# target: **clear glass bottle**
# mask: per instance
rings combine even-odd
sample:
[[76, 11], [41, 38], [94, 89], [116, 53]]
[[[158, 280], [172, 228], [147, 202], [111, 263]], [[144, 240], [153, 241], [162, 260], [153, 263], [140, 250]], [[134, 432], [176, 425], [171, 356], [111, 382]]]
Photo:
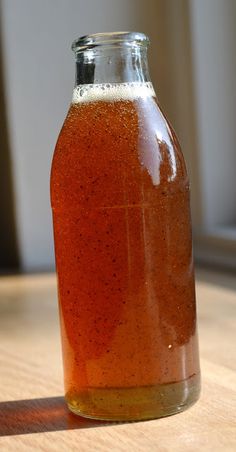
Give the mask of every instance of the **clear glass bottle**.
[[131, 420], [157, 418], [180, 412], [198, 400], [200, 386], [194, 279], [189, 198], [189, 183], [183, 156], [176, 135], [159, 108], [148, 71], [147, 56], [148, 39], [144, 34], [120, 32], [90, 35], [78, 39], [72, 46], [76, 56], [76, 81], [72, 103], [58, 139], [53, 159], [51, 177], [51, 199], [53, 215], [55, 247], [64, 366], [66, 398], [70, 410], [83, 416], [109, 420]]

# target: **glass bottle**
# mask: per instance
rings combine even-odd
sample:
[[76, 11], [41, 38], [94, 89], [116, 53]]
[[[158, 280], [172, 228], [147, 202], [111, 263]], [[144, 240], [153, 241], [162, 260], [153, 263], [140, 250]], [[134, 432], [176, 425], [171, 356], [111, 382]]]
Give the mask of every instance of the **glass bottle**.
[[199, 395], [200, 381], [190, 214], [189, 197], [189, 183], [183, 156], [176, 135], [159, 108], [148, 71], [147, 54], [148, 38], [142, 33], [119, 32], [89, 35], [78, 39], [72, 46], [76, 59], [76, 82], [71, 105], [58, 139], [53, 159], [51, 177], [51, 200], [53, 215], [55, 249], [64, 368], [66, 399], [69, 409], [82, 416], [110, 420], [135, 420], [162, 417], [182, 411], [196, 401]]

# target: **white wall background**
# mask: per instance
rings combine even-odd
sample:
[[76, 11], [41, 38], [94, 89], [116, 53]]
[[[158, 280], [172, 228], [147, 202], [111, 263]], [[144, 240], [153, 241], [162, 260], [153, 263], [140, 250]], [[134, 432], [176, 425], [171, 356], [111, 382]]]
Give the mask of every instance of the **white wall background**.
[[[57, 136], [68, 109], [71, 98], [74, 81], [74, 61], [70, 46], [73, 40], [81, 35], [103, 31], [134, 30], [150, 32], [153, 38], [153, 26], [156, 13], [155, 1], [147, 0], [144, 7], [142, 1], [136, 0], [23, 0], [1, 0], [3, 52], [5, 67], [5, 83], [10, 142], [12, 153], [14, 186], [16, 199], [16, 215], [21, 264], [24, 271], [54, 268], [54, 261], [51, 216], [49, 194], [49, 180], [51, 159]], [[140, 29], [141, 23], [145, 27]], [[152, 18], [147, 21], [147, 16]]]
[[220, 227], [236, 223], [236, 210], [235, 206], [236, 192], [236, 179], [235, 175], [236, 161], [236, 70], [236, 0], [190, 0], [191, 9], [192, 51], [194, 67], [196, 109], [197, 115], [199, 150], [200, 174], [200, 181], [202, 185], [202, 207], [203, 221], [202, 228], [210, 232]]
[[[70, 103], [74, 81], [74, 58], [70, 48], [72, 41], [79, 36], [102, 31], [137, 30], [148, 34], [152, 43], [149, 54], [151, 74], [159, 100], [178, 134], [188, 166], [192, 188], [192, 216], [196, 237], [219, 234], [226, 238], [226, 231], [232, 239], [228, 247], [232, 248], [232, 240], [236, 244], [236, 215], [235, 207], [236, 185], [234, 174], [236, 162], [235, 144], [236, 140], [236, 94], [235, 83], [236, 61], [235, 42], [236, 0], [132, 0], [51, 0], [0, 0], [7, 112], [12, 157], [18, 239], [22, 270], [29, 271], [53, 269], [54, 263], [51, 216], [49, 194], [49, 181], [51, 160], [56, 140]], [[205, 259], [205, 241], [201, 255]], [[208, 261], [212, 259], [213, 253], [211, 248]], [[216, 249], [218, 242], [211, 246]]]
[[189, 0], [190, 8], [190, 19], [192, 39], [192, 48], [194, 79], [196, 119], [196, 125], [198, 133], [198, 143], [197, 150], [199, 167], [198, 182], [200, 189], [201, 218], [195, 236], [195, 255], [199, 262], [218, 265], [236, 271], [236, 179], [235, 175], [236, 161], [236, 128], [235, 124], [236, 112], [236, 74], [236, 0]]

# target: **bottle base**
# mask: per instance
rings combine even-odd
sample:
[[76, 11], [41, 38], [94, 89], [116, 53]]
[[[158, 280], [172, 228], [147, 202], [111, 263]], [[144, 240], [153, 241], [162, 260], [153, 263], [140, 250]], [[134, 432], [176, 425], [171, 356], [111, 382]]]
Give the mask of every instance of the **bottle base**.
[[66, 400], [70, 411], [77, 415], [88, 418], [109, 421], [133, 421], [154, 419], [172, 415], [184, 411], [198, 400], [200, 392], [200, 375], [198, 374], [180, 382], [141, 387], [125, 388], [89, 388], [85, 391], [78, 393], [70, 392], [66, 394]]

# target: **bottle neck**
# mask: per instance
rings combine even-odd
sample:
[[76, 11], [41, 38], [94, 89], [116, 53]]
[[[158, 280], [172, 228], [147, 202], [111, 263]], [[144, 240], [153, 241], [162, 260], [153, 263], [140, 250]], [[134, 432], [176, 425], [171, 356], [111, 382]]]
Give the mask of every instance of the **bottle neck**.
[[131, 46], [115, 45], [104, 45], [82, 50], [76, 53], [76, 73], [75, 86], [86, 84], [97, 84], [124, 83], [148, 82], [150, 81], [147, 58], [147, 50], [146, 46], [136, 45]]

